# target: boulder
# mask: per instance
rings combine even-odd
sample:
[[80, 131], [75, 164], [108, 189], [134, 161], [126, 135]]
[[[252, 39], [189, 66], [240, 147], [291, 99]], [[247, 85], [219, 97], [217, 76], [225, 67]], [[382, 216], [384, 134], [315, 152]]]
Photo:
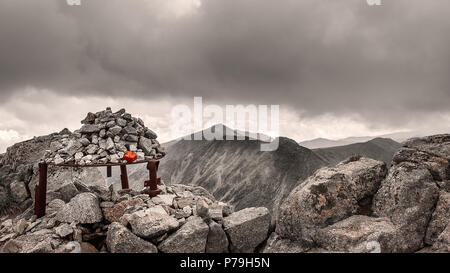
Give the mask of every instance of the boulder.
[[66, 253], [81, 253], [81, 246], [79, 242], [75, 241], [70, 241], [72, 242], [69, 242], [63, 247], [62, 251]]
[[152, 153], [153, 145], [152, 141], [149, 139], [144, 137], [140, 137], [139, 139], [138, 148], [144, 150], [142, 151], [146, 154], [148, 154]]
[[99, 147], [98, 146], [94, 144], [90, 144], [86, 149], [86, 151], [89, 155], [93, 155], [96, 154], [99, 149]]
[[380, 189], [374, 197], [373, 206], [374, 215], [381, 217], [389, 217], [399, 231], [398, 236], [399, 251], [404, 252], [414, 252], [423, 247], [423, 243], [428, 223], [431, 218], [433, 210], [439, 195], [439, 189], [428, 169], [423, 165], [410, 162], [403, 162], [392, 166], [386, 179], [384, 180]]
[[120, 126], [115, 126], [109, 129], [109, 131], [114, 136], [116, 136], [120, 134], [122, 130], [122, 127]]
[[92, 143], [88, 140], [90, 139], [84, 138], [82, 138], [79, 140], [82, 145], [86, 147], [87, 146], [91, 144]]
[[19, 242], [13, 239], [6, 242], [3, 246], [0, 251], [0, 253], [19, 253], [21, 250], [21, 246]]
[[263, 249], [262, 248], [262, 253], [301, 253], [306, 252], [309, 248], [303, 245], [299, 242], [292, 241], [288, 239], [284, 239], [279, 236], [276, 232], [273, 232], [269, 237]]
[[128, 206], [130, 206], [141, 205], [145, 203], [139, 198], [133, 198], [135, 199], [121, 201], [112, 207], [110, 208], [104, 208], [103, 210], [105, 219], [110, 222], [120, 222], [120, 218], [124, 215], [125, 211]]
[[124, 133], [130, 135], [137, 135], [137, 130], [133, 127], [129, 126], [127, 126], [123, 128]]
[[400, 149], [394, 156], [393, 161], [396, 165], [402, 162], [409, 162], [421, 165], [427, 168], [432, 175], [436, 183], [440, 186], [441, 190], [450, 191], [450, 134], [443, 135], [437, 135], [419, 138], [410, 139], [404, 143], [404, 148]]
[[16, 233], [16, 234], [20, 235], [24, 233], [29, 224], [25, 219], [20, 219], [16, 224], [14, 229]]
[[397, 246], [395, 241], [396, 235], [396, 229], [395, 227], [388, 218], [375, 218], [362, 215], [355, 215], [318, 231], [315, 236], [315, 242], [323, 248], [333, 252], [345, 252], [362, 253], [366, 252], [389, 253], [396, 252]]
[[450, 225], [448, 225], [445, 229], [438, 237], [431, 248], [433, 252], [444, 253], [450, 253]]
[[195, 207], [196, 203], [196, 201], [194, 197], [183, 197], [176, 200], [178, 205], [177, 206], [181, 209], [182, 209], [187, 206], [194, 207]]
[[121, 127], [126, 127], [127, 123], [127, 121], [125, 119], [119, 118], [116, 120], [116, 124]]
[[326, 227], [351, 216], [357, 213], [359, 209], [359, 202], [374, 195], [387, 172], [386, 164], [382, 162], [362, 157], [354, 157], [340, 163], [334, 167], [326, 167], [322, 168], [317, 171], [303, 183], [296, 187], [284, 201], [280, 208], [276, 230], [279, 235], [285, 238], [311, 245], [314, 243], [313, 236], [317, 229]]
[[200, 199], [199, 199], [196, 204], [196, 209], [197, 215], [203, 218], [205, 218], [209, 217], [209, 207], [207, 203], [204, 200]]
[[27, 199], [30, 195], [29, 195], [25, 185], [23, 182], [15, 180], [10, 185], [10, 190], [12, 198], [16, 203], [21, 203]]
[[112, 138], [110, 137], [108, 137], [106, 141], [105, 151], [106, 150], [110, 151], [110, 150], [114, 149], [115, 145], [115, 144]]
[[81, 193], [75, 197], [61, 209], [59, 211], [56, 216], [56, 219], [61, 222], [69, 223], [76, 222], [82, 224], [89, 224], [101, 222], [103, 219], [103, 215], [99, 203], [98, 198], [94, 194], [90, 193]]
[[99, 199], [99, 200], [106, 201], [111, 201], [112, 195], [112, 187], [111, 189], [106, 187], [107, 186], [95, 185], [92, 185], [88, 186], [90, 192], [96, 195]]
[[69, 242], [62, 247], [61, 252], [66, 253], [83, 253], [81, 244], [84, 242], [81, 243], [76, 241], [72, 241], [70, 242]]
[[450, 159], [450, 134], [442, 134], [440, 135], [436, 135], [428, 136], [420, 138], [412, 138], [405, 142], [403, 146], [408, 148], [412, 148], [418, 151], [422, 151], [428, 153], [426, 154], [434, 155], [438, 157]]
[[213, 221], [212, 220], [209, 224], [209, 231], [207, 239], [206, 249], [206, 253], [227, 253], [229, 244], [228, 241], [226, 234], [223, 229], [221, 225]]
[[54, 252], [52, 246], [51, 247], [52, 234], [48, 233], [33, 233], [31, 234], [27, 234], [20, 236], [15, 239], [8, 241], [3, 247], [2, 252], [5, 253], [49, 253]]
[[96, 247], [91, 244], [87, 242], [81, 242], [80, 245], [80, 253], [96, 253], [100, 252], [96, 249]]
[[96, 116], [94, 113], [90, 112], [89, 112], [84, 120], [81, 121], [82, 124], [91, 124], [95, 122]]
[[48, 203], [47, 206], [46, 212], [48, 215], [58, 211], [64, 207], [65, 203], [63, 200], [59, 199], [54, 199]]
[[209, 214], [212, 220], [217, 221], [215, 222], [222, 223], [223, 221], [223, 206], [222, 206], [218, 204], [214, 204], [210, 206], [209, 210]]
[[165, 233], [175, 230], [179, 225], [177, 220], [173, 217], [153, 210], [148, 209], [138, 211], [131, 214], [128, 220], [132, 228], [132, 232], [138, 236], [143, 238], [150, 239], [164, 234]]
[[158, 247], [161, 252], [168, 253], [204, 253], [205, 251], [207, 239], [209, 231], [209, 227], [201, 218], [196, 216], [191, 216], [193, 217], [188, 218], [186, 223], [178, 230], [162, 242]]
[[161, 194], [156, 197], [159, 197], [164, 204], [168, 206], [172, 206], [173, 205], [173, 201], [175, 197], [175, 195], [173, 194]]
[[251, 207], [235, 212], [224, 218], [224, 224], [223, 222], [224, 229], [230, 240], [231, 248], [232, 252], [242, 252], [246, 253], [250, 252], [254, 252], [255, 248], [267, 238], [271, 219], [268, 209], [263, 207]]
[[106, 239], [106, 243], [108, 250], [112, 253], [157, 253], [157, 248], [153, 244], [142, 239], [135, 235], [122, 225], [118, 223], [113, 223], [109, 225]]
[[71, 181], [67, 181], [57, 189], [56, 192], [59, 192], [60, 194], [61, 199], [65, 202], [69, 202], [72, 198], [79, 194], [79, 191]]
[[64, 149], [64, 152], [70, 156], [73, 156], [82, 149], [83, 149], [83, 146], [80, 141], [76, 140], [70, 140], [67, 145]]
[[3, 221], [3, 218], [1, 222], [0, 220], [0, 229], [7, 228], [9, 229], [10, 228], [13, 226], [13, 222], [12, 219], [7, 219]]
[[[107, 183], [105, 179], [97, 168], [78, 168], [78, 169], [67, 167], [58, 167], [50, 165], [48, 169], [47, 201], [51, 201], [50, 195], [53, 194], [55, 198], [61, 199], [65, 198], [67, 202], [70, 201], [70, 195], [77, 194], [76, 190], [80, 192], [89, 191], [78, 187], [78, 185], [104, 185]], [[39, 172], [37, 167], [29, 184], [30, 192], [33, 193], [39, 182]], [[30, 197], [35, 198], [34, 193]], [[75, 185], [75, 190], [71, 184]]]
[[425, 243], [432, 246], [440, 235], [450, 223], [450, 193], [443, 191], [440, 192], [439, 200], [433, 213], [432, 218], [428, 226], [425, 238]]
[[89, 134], [98, 132], [102, 129], [99, 125], [93, 124], [84, 124], [80, 129], [80, 133], [85, 134]]
[[145, 137], [151, 139], [155, 139], [157, 138], [157, 134], [151, 130], [147, 128], [146, 127], [145, 133]]
[[62, 238], [66, 237], [67, 236], [72, 234], [73, 233], [73, 229], [69, 224], [65, 223], [55, 228], [55, 230], [56, 234]]

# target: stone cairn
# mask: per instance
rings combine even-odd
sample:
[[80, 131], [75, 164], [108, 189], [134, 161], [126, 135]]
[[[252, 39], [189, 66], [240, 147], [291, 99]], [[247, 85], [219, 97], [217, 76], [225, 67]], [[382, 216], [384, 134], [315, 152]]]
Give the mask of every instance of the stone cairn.
[[72, 134], [67, 129], [67, 133], [60, 136], [59, 141], [54, 141], [45, 156], [45, 162], [53, 164], [69, 164], [86, 165], [110, 163], [127, 163], [122, 159], [127, 150], [136, 153], [138, 161], [144, 160], [159, 159], [166, 154], [156, 139], [157, 135], [153, 131], [146, 127], [142, 119], [133, 117], [123, 109], [113, 113], [109, 106], [106, 110], [95, 113], [88, 113], [85, 119], [80, 122], [84, 125]]

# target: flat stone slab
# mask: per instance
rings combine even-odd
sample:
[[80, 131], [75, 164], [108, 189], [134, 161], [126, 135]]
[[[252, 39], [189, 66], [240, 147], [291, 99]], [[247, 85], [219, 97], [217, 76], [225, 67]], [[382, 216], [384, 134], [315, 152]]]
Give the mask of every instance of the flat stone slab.
[[224, 224], [223, 222], [224, 229], [231, 241], [232, 249], [235, 252], [253, 252], [257, 246], [263, 242], [267, 237], [271, 219], [268, 208], [263, 207], [254, 207], [248, 208], [233, 213], [227, 217], [224, 218]]

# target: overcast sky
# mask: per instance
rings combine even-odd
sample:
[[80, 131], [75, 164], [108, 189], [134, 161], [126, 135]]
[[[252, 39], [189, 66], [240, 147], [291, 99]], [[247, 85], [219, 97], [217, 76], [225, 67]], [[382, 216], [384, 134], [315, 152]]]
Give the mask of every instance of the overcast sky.
[[450, 0], [382, 0], [383, 6], [368, 6], [365, 0], [82, 0], [82, 6], [69, 6], [62, 0], [0, 0], [0, 152], [16, 141], [60, 130], [65, 127], [75, 131], [88, 111], [95, 112], [110, 106], [116, 109], [124, 107], [132, 114], [143, 118], [147, 125], [158, 133], [162, 141], [169, 140], [170, 112], [173, 105], [180, 103], [192, 104], [194, 96], [202, 96], [205, 104], [280, 104], [281, 134], [299, 141], [317, 137], [336, 138], [384, 134], [391, 132], [413, 130], [432, 132], [450, 132]]

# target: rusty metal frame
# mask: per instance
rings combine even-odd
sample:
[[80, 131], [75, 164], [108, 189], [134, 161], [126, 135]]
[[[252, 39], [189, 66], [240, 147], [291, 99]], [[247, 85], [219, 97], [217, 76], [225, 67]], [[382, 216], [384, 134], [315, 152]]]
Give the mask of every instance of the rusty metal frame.
[[49, 165], [61, 167], [85, 168], [86, 167], [107, 167], [107, 177], [111, 177], [112, 173], [112, 166], [120, 166], [121, 172], [121, 183], [122, 189], [128, 189], [129, 185], [127, 169], [127, 165], [147, 163], [147, 168], [149, 171], [149, 180], [145, 181], [144, 186], [150, 188], [142, 190], [142, 193], [147, 194], [153, 197], [157, 195], [161, 192], [156, 186], [162, 182], [157, 176], [157, 172], [159, 164], [159, 159], [154, 159], [152, 160], [143, 160], [130, 163], [109, 163], [86, 165], [79, 165], [71, 163], [61, 164], [47, 163], [43, 162], [39, 163], [39, 183], [35, 189], [35, 197], [34, 214], [39, 218], [45, 216], [46, 210], [47, 177], [48, 173], [48, 167]]
[[149, 187], [149, 189], [146, 189], [142, 192], [147, 194], [151, 197], [153, 197], [157, 195], [162, 191], [157, 188], [157, 185], [161, 183], [161, 179], [157, 177], [157, 173], [159, 165], [159, 161], [149, 161], [147, 165], [147, 169], [149, 170], [149, 176], [150, 180], [145, 181], [144, 184], [145, 187]]

